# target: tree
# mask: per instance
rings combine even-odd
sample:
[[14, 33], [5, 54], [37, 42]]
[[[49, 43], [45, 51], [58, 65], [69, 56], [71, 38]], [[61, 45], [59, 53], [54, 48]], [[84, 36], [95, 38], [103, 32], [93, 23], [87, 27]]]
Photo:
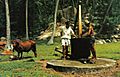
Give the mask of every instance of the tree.
[[56, 27], [56, 23], [57, 13], [59, 2], [59, 0], [57, 0], [56, 5], [54, 17], [54, 25], [53, 32], [51, 38], [48, 42], [48, 44], [53, 44], [54, 37], [55, 35]]
[[7, 37], [7, 47], [10, 47], [10, 39], [11, 41], [10, 32], [10, 18], [9, 9], [8, 0], [5, 0], [5, 4], [6, 12], [6, 27], [7, 25], [6, 29], [7, 33], [6, 31]]
[[28, 0], [26, 0], [26, 40], [30, 39], [29, 38], [28, 29]]

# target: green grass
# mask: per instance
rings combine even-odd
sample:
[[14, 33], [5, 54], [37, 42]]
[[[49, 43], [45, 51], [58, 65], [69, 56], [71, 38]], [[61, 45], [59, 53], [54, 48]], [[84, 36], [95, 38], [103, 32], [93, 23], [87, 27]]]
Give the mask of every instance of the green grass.
[[[10, 59], [9, 58], [9, 56], [0, 56], [0, 61], [4, 61], [2, 62], [0, 64], [0, 77], [63, 77], [59, 74], [55, 74], [48, 71], [42, 69], [42, 64], [40, 63], [32, 62], [28, 62], [26, 61], [30, 59], [37, 60], [42, 60], [42, 59], [46, 60], [59, 59], [62, 55], [56, 52], [54, 52], [54, 48], [57, 46], [61, 48], [60, 39], [56, 39], [55, 42], [55, 44], [53, 45], [46, 45], [47, 41], [37, 41], [37, 50], [38, 56], [36, 59], [31, 51], [28, 53], [23, 53], [24, 58], [25, 57], [28, 56], [32, 56], [32, 58], [24, 59], [23, 60], [11, 61], [3, 62], [6, 60]], [[116, 59], [114, 60], [120, 59], [120, 42], [116, 42], [118, 43], [111, 43], [100, 45], [96, 45], [97, 57], [107, 58]], [[52, 54], [57, 53], [58, 55], [59, 56], [55, 56]], [[119, 71], [116, 75], [116, 76], [120, 76], [120, 75]], [[18, 55], [16, 54], [18, 53], [14, 52], [15, 55]]]
[[100, 57], [108, 58], [115, 59], [120, 59], [120, 49], [119, 45], [120, 47], [120, 42], [116, 42], [118, 43], [111, 43], [100, 45], [96, 45], [97, 56]]
[[3, 77], [3, 76], [6, 77], [19, 77], [17, 76], [24, 77], [59, 77], [59, 76], [48, 73], [43, 70], [42, 70], [41, 66], [42, 67], [40, 63], [30, 62], [26, 62], [19, 61], [15, 62], [8, 62], [4, 63], [6, 62], [0, 64], [1, 69], [0, 67], [1, 72], [0, 70], [0, 76]]
[[118, 73], [115, 73], [115, 77], [120, 77], [120, 72], [116, 72]]

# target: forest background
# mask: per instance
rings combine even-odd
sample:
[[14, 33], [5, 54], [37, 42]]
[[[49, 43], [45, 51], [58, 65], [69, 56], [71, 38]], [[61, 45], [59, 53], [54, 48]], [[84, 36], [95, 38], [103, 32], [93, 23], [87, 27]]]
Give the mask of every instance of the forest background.
[[[83, 15], [83, 18], [85, 13], [89, 13], [89, 16], [90, 20], [93, 18], [95, 25], [95, 32], [99, 34], [99, 35], [103, 37], [106, 36], [108, 39], [112, 35], [117, 33], [116, 27], [120, 24], [120, 9], [119, 11], [120, 5], [120, 1], [118, 0], [82, 0], [82, 17]], [[28, 32], [30, 37], [34, 38], [40, 35], [41, 32], [44, 31], [50, 26], [49, 23], [54, 22], [54, 16], [56, 4], [56, 0], [29, 0], [28, 3], [28, 28], [29, 32]], [[26, 0], [8, 0], [10, 14], [11, 36], [13, 38], [17, 36], [15, 35], [21, 35], [19, 36], [25, 37], [26, 27], [26, 17], [25, 19], [26, 11]], [[6, 14], [5, 7], [5, 0], [0, 0], [0, 37], [5, 36], [6, 36], [6, 19], [5, 12]], [[70, 8], [68, 7], [71, 6], [77, 8], [79, 0], [61, 0], [59, 1], [58, 10], [59, 10], [58, 13], [61, 9], [62, 13], [67, 11], [62, 11], [66, 8]], [[59, 21], [61, 17], [60, 13], [58, 16], [57, 14], [57, 21]], [[70, 19], [70, 17], [68, 17], [62, 16], [66, 18], [66, 19]], [[52, 24], [51, 27], [53, 27]]]

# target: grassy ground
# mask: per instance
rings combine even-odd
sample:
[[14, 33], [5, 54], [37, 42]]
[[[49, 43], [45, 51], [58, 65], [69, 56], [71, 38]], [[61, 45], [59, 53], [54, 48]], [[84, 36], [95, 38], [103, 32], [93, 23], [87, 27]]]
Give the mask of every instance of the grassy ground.
[[118, 43], [111, 43], [100, 45], [96, 45], [97, 56], [100, 57], [102, 57], [114, 59], [117, 59], [115, 60], [120, 59], [120, 50], [119, 45], [120, 47], [120, 42], [116, 42]]
[[[0, 77], [61, 77], [63, 76], [59, 73], [55, 73], [57, 72], [51, 73], [50, 71], [43, 69], [42, 63], [38, 62], [33, 62], [35, 61], [46, 60], [59, 59], [61, 56], [62, 55], [56, 52], [54, 52], [55, 45], [56, 46], [57, 46], [61, 48], [60, 44], [60, 40], [58, 39], [56, 39], [54, 45], [46, 45], [46, 41], [37, 41], [37, 50], [38, 56], [37, 58], [33, 57], [33, 53], [31, 51], [28, 53], [24, 53], [24, 57], [28, 56], [32, 56], [32, 58], [22, 59], [24, 60], [9, 61], [5, 61], [10, 57], [6, 56], [0, 56], [0, 62], [1, 60], [0, 67]], [[111, 43], [100, 45], [96, 45], [97, 57], [108, 58], [114, 59], [116, 60], [120, 59], [120, 50], [119, 45], [120, 47], [120, 42], [116, 42], [118, 43]], [[120, 75], [119, 71], [117, 74], [116, 72], [116, 76], [120, 76]], [[55, 56], [52, 54], [57, 53], [58, 55], [59, 56]], [[17, 55], [17, 53], [13, 53], [16, 55]]]

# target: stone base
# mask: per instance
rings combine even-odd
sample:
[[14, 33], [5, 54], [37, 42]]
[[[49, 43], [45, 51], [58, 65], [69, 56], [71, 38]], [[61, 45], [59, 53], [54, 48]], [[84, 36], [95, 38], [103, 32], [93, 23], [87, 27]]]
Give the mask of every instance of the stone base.
[[95, 63], [96, 64], [84, 64], [79, 61], [71, 60], [52, 60], [48, 62], [47, 63], [47, 68], [52, 68], [57, 71], [63, 72], [67, 72], [71, 73], [75, 72], [73, 73], [96, 73], [101, 71], [105, 69], [109, 69], [114, 66], [116, 65], [116, 61], [111, 59], [99, 58], [98, 58]]

